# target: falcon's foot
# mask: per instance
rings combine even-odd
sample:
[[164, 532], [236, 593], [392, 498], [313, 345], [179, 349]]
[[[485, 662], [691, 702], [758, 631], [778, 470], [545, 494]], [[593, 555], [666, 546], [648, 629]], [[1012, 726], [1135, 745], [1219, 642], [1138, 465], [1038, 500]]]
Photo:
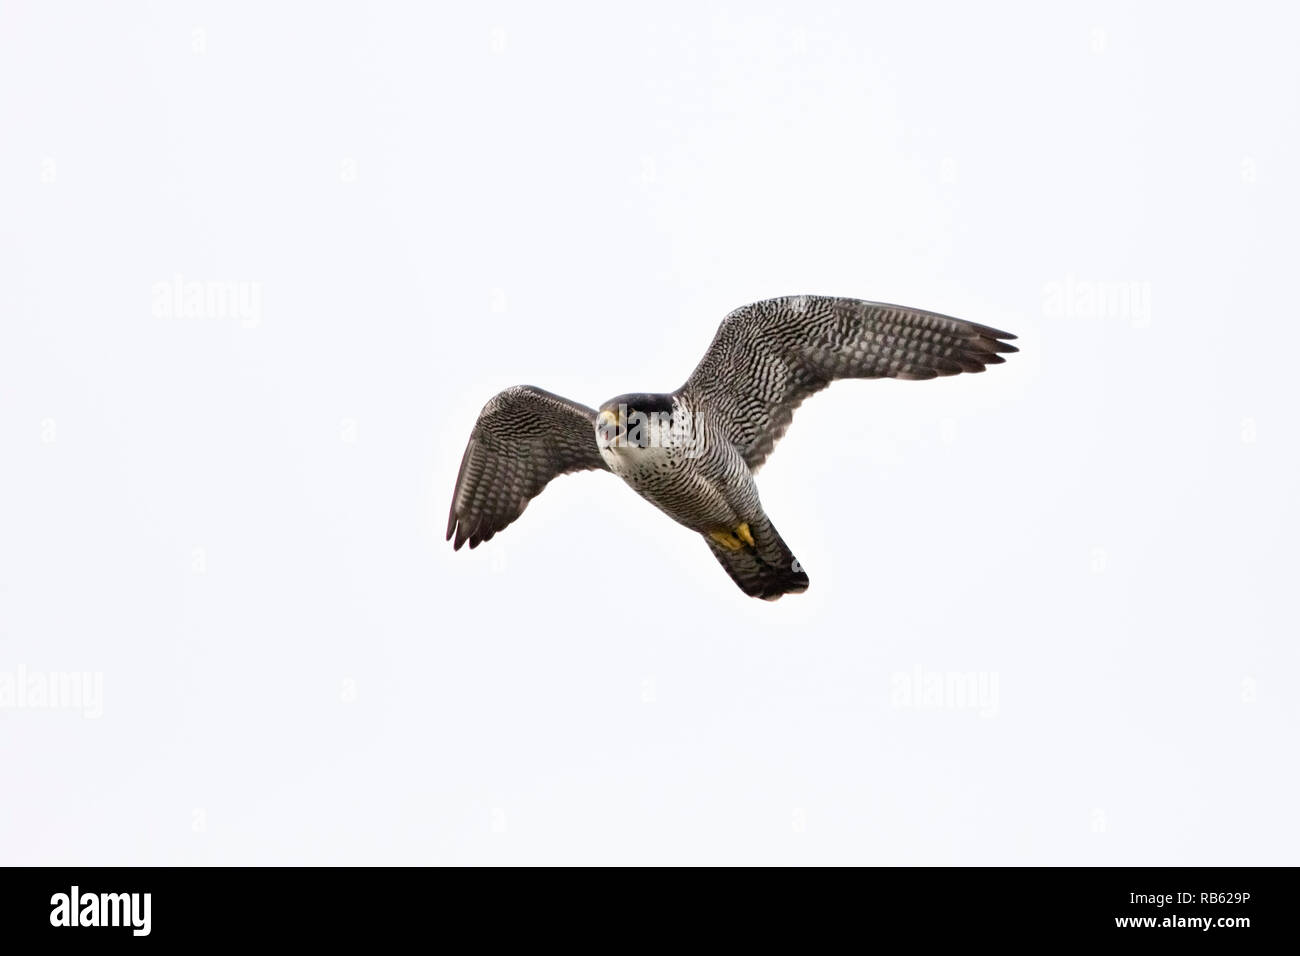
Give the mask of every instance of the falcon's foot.
[[736, 551], [746, 546], [756, 547], [748, 523], [742, 523], [732, 531], [717, 531], [709, 532], [709, 536], [722, 547], [731, 551]]

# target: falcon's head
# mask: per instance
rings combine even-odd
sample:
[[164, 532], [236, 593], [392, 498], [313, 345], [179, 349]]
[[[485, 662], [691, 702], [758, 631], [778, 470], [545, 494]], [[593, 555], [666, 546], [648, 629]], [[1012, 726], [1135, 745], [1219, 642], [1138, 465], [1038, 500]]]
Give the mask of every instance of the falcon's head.
[[596, 420], [596, 433], [598, 444], [602, 451], [624, 452], [664, 446], [668, 443], [676, 410], [674, 396], [670, 394], [631, 393], [618, 396], [604, 403], [599, 409]]

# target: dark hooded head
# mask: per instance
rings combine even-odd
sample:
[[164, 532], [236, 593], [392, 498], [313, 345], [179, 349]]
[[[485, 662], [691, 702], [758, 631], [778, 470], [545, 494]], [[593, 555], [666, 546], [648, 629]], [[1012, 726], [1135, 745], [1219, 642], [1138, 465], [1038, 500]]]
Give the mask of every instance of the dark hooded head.
[[672, 393], [627, 393], [609, 400], [600, 406], [597, 421], [597, 433], [602, 446], [625, 444], [646, 447], [652, 433], [659, 425], [670, 425], [674, 409]]

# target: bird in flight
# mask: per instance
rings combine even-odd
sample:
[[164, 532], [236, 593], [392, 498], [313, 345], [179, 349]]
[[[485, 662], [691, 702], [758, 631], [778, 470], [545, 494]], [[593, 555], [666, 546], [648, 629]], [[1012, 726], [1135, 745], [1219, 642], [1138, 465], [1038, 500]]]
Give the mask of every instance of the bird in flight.
[[895, 305], [837, 297], [796, 296], [765, 300], [738, 308], [724, 318], [712, 343], [687, 382], [673, 392], [620, 394], [595, 410], [533, 386], [516, 386], [498, 393], [482, 409], [465, 450], [454, 493], [446, 534], [458, 551], [467, 541], [472, 549], [510, 525], [555, 476], [582, 470], [609, 470], [677, 522], [700, 534], [732, 579], [747, 595], [770, 600], [806, 590], [810, 579], [763, 510], [754, 476], [789, 426], [795, 409], [808, 397], [840, 378], [926, 379], [983, 370], [1018, 349], [1007, 343], [1014, 335], [952, 317]]

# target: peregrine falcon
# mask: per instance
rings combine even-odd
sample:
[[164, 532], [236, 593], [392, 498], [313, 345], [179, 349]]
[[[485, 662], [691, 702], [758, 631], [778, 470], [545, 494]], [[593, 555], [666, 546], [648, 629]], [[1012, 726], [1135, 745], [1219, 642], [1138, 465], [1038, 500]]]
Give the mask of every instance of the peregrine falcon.
[[677, 522], [700, 534], [735, 583], [748, 595], [769, 600], [807, 589], [809, 578], [764, 511], [753, 477], [789, 426], [795, 409], [809, 396], [842, 378], [926, 379], [983, 370], [1018, 349], [1006, 342], [1016, 336], [949, 316], [890, 304], [837, 297], [793, 296], [746, 304], [725, 317], [699, 365], [681, 387], [670, 393], [635, 393], [616, 396], [595, 410], [530, 385], [511, 387], [492, 398], [482, 409], [465, 450], [454, 493], [446, 534], [458, 551], [467, 541], [472, 549], [512, 523], [555, 476], [582, 470], [609, 470]]

